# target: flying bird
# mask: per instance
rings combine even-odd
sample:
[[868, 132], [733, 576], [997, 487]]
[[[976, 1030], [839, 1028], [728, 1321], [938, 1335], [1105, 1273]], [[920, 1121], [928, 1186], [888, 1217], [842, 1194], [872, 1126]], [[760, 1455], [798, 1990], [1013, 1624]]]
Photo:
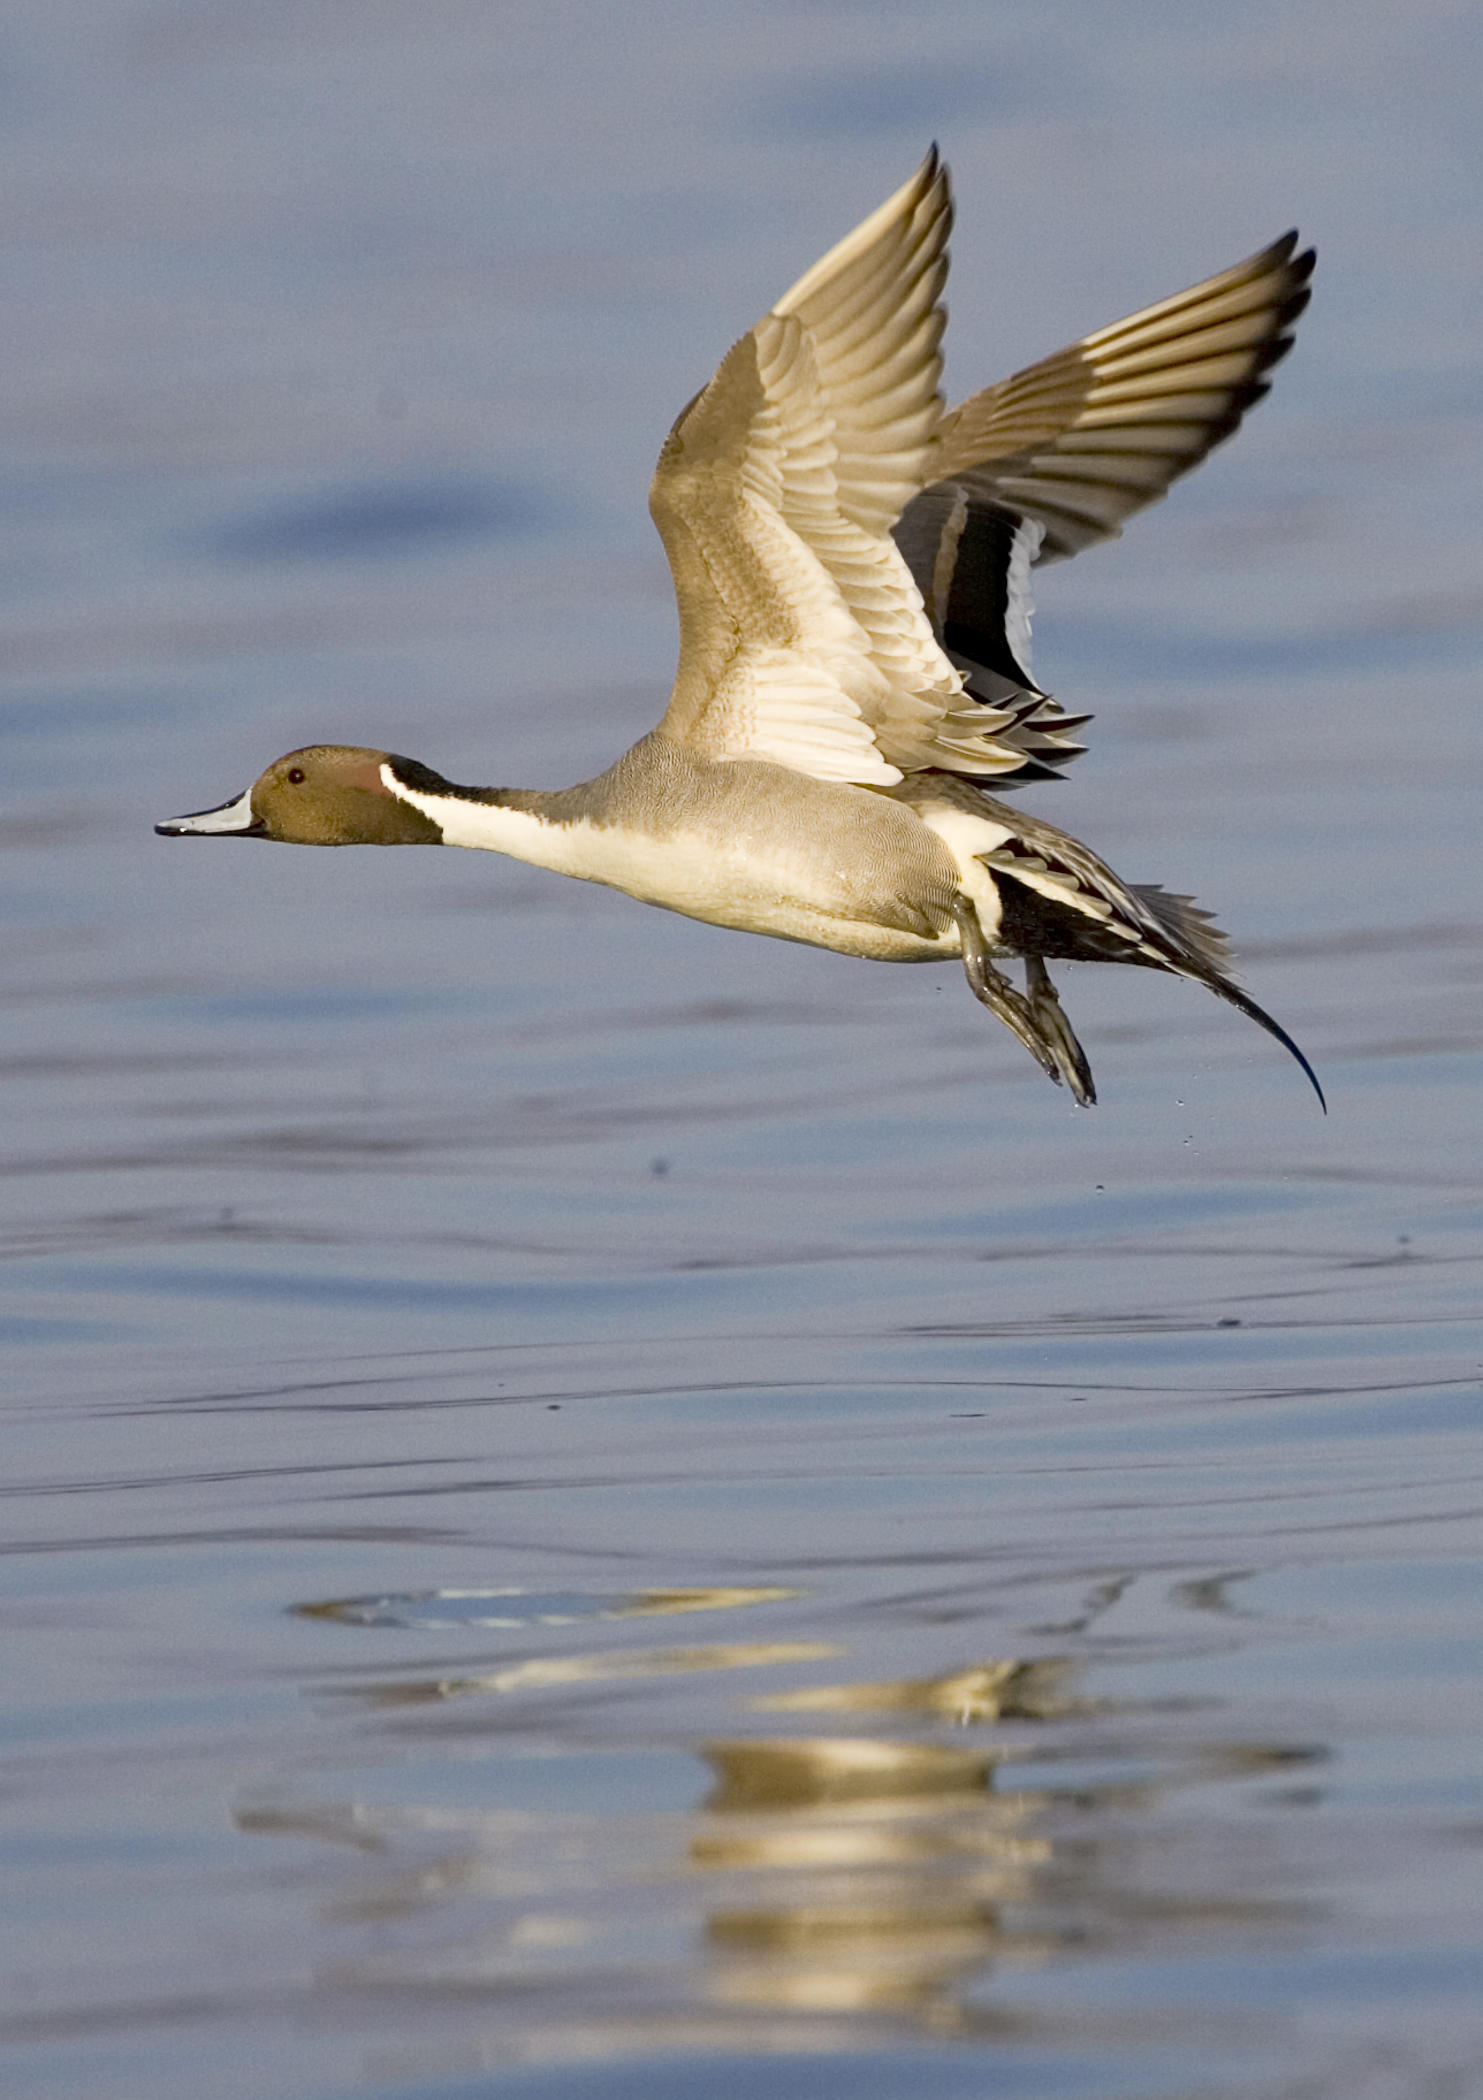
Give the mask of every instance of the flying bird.
[[[1082, 1105], [1096, 1100], [1089, 1063], [1063, 1011], [1046, 964], [1064, 958], [1131, 964], [1194, 979], [1283, 1043], [1324, 1100], [1311, 1066], [1286, 1031], [1232, 979], [1228, 941], [1188, 896], [1120, 879], [1088, 846], [989, 792], [1057, 778], [1085, 724], [1036, 683], [1030, 670], [1030, 570], [1111, 537], [1235, 429], [1290, 345], [1315, 259], [1289, 234], [1253, 256], [946, 409], [939, 389], [951, 205], [949, 173], [934, 149], [910, 180], [814, 266], [731, 349], [670, 430], [653, 479], [649, 506], [669, 558], [679, 611], [679, 663], [665, 717], [598, 778], [558, 791], [456, 785], [424, 764], [386, 751], [319, 743], [287, 753], [235, 801], [157, 825], [159, 833], [327, 845], [447, 844], [493, 851], [592, 881], [702, 920], [887, 962], [961, 960], [971, 991]], [[1023, 989], [999, 966], [1021, 959]]]

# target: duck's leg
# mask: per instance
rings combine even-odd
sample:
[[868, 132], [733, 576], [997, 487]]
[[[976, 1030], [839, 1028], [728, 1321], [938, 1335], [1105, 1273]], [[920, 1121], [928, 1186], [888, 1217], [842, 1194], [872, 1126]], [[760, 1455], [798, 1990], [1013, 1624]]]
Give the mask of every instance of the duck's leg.
[[1081, 1106], [1095, 1105], [1096, 1092], [1088, 1060], [1061, 1007], [1058, 995], [1041, 956], [1029, 953], [1025, 958], [1028, 1009], [1037, 1032], [1046, 1044]]
[[[962, 950], [962, 967], [972, 994], [1025, 1046], [1042, 1071], [1060, 1087], [1063, 1079], [1071, 1080], [1071, 1091], [1085, 1106], [1094, 1098], [1081, 1082], [1086, 1073], [1086, 1088], [1090, 1088], [1090, 1074], [1086, 1072], [1086, 1061], [1051, 991], [1053, 1025], [1047, 1030], [1041, 1016], [990, 961], [978, 914], [968, 897], [955, 897], [954, 908]], [[1075, 1054], [1067, 1057], [1067, 1041]]]

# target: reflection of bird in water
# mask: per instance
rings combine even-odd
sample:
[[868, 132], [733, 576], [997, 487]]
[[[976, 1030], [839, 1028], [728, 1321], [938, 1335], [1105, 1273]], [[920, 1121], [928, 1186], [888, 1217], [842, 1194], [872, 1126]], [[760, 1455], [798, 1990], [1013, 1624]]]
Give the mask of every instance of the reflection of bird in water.
[[[972, 990], [1053, 1077], [1090, 1104], [1093, 1078], [1045, 966], [1060, 957], [1134, 964], [1198, 980], [1262, 1025], [1314, 1076], [1292, 1039], [1232, 981], [1226, 942], [1188, 898], [1123, 881], [1083, 844], [984, 791], [1055, 776], [1085, 718], [1069, 717], [1029, 674], [1029, 568], [1109, 536], [1234, 429], [1289, 343], [1313, 261], [1289, 236], [1219, 276], [1095, 334], [944, 413], [938, 389], [950, 207], [948, 174], [934, 151], [905, 186], [801, 278], [730, 352], [669, 433], [650, 500], [671, 563], [680, 614], [680, 663], [664, 720], [598, 779], [558, 792], [456, 786], [422, 764], [381, 751], [318, 744], [287, 754], [233, 803], [158, 826], [167, 835], [232, 835], [308, 844], [442, 843], [489, 849], [614, 887], [702, 920], [889, 962], [961, 957]], [[1023, 992], [996, 965], [1005, 955], [1024, 959]]]
[[1009, 1660], [977, 1665], [934, 1678], [812, 1686], [758, 1697], [749, 1703], [758, 1710], [802, 1712], [920, 1711], [963, 1725], [1005, 1719], [1041, 1718], [1066, 1709], [1067, 1703], [1061, 1684], [1066, 1665], [1058, 1658], [1041, 1658], [1027, 1661]]
[[736, 1897], [711, 1911], [706, 1938], [719, 1958], [712, 1987], [721, 2001], [798, 2012], [895, 2011], [946, 2030], [963, 2021], [951, 1995], [954, 1982], [1008, 1951], [1023, 1959], [1047, 1952], [1042, 1938], [1003, 1921], [1004, 1906], [1028, 1903], [1051, 1856], [1050, 1843], [1030, 1830], [1043, 1803], [1039, 1795], [995, 1793], [994, 1774], [1003, 1752], [863, 1737], [734, 1740], [708, 1745], [705, 1753], [718, 1781], [705, 1806], [713, 1822], [690, 1842], [696, 1867], [736, 1878]]

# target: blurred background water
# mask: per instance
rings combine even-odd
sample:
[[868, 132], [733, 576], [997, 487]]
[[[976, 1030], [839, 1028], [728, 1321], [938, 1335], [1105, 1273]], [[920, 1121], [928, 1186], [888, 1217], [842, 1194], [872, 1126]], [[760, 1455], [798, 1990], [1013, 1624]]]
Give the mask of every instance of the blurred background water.
[[[453, 0], [11, 0], [0, 28], [0, 666], [4, 1335], [5, 2038], [11, 2091], [133, 2096], [895, 2096], [1460, 2096], [1483, 2090], [1483, 1525], [1480, 1104], [1480, 16], [1452, 0], [1237, 0], [1221, 10], [775, 0], [602, 9]], [[659, 715], [673, 662], [674, 608], [644, 489], [670, 419], [772, 297], [907, 174], [936, 135], [958, 182], [948, 380], [953, 397], [1250, 251], [1296, 220], [1320, 248], [1318, 295], [1273, 394], [1236, 441], [1121, 542], [1042, 577], [1037, 665], [1095, 734], [1074, 779], [1029, 798], [1135, 878], [1194, 890], [1236, 936], [1245, 979], [1309, 1050], [1329, 1091], [1327, 1122], [1278, 1048], [1193, 987], [1108, 969], [1065, 972], [1103, 1106], [1078, 1113], [969, 999], [957, 970], [892, 970], [715, 931], [485, 855], [293, 853], [158, 841], [152, 820], [234, 796], [281, 749], [322, 738], [407, 750], [456, 778], [554, 786], [592, 774]]]

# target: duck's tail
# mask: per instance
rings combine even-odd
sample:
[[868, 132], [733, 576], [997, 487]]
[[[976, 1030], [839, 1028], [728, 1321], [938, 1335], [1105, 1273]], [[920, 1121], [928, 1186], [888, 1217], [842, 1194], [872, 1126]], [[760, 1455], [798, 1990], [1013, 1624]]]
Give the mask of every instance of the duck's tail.
[[1228, 939], [1191, 897], [1165, 891], [1160, 885], [1130, 885], [1133, 892], [1167, 937], [1168, 954], [1134, 952], [1126, 957], [1127, 961], [1148, 963], [1201, 982], [1266, 1031], [1287, 1050], [1305, 1074], [1325, 1114], [1328, 1109], [1323, 1089], [1308, 1059], [1291, 1035], [1230, 976], [1231, 953]]

